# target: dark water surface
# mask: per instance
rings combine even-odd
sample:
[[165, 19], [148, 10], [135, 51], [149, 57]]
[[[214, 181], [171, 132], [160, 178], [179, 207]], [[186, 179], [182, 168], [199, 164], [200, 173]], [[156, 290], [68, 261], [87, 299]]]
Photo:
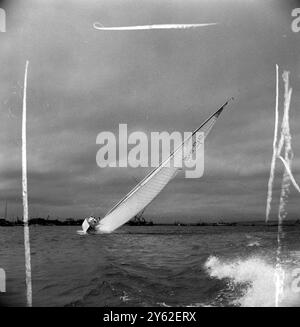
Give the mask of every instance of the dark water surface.
[[[30, 228], [33, 289], [33, 306], [40, 306], [263, 306], [274, 305], [276, 284], [274, 280], [277, 243], [277, 228], [264, 226], [235, 226], [187, 227], [181, 226], [123, 227], [114, 234], [82, 236], [75, 234], [78, 227], [34, 226]], [[5, 269], [7, 277], [7, 293], [0, 293], [1, 304], [22, 306], [26, 305], [23, 231], [23, 227], [0, 227], [0, 267]], [[300, 306], [300, 293], [292, 287], [292, 277], [300, 262], [300, 227], [285, 227], [284, 247], [282, 257], [283, 266], [286, 274], [282, 305]]]

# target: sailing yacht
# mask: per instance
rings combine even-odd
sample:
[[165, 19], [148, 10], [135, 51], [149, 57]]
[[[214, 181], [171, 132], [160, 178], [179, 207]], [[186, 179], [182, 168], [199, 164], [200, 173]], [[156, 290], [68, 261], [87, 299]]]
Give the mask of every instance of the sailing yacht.
[[[81, 234], [94, 233], [98, 234], [105, 233], [111, 233], [131, 219], [145, 208], [163, 189], [175, 176], [180, 169], [173, 164], [176, 159], [178, 159], [178, 156], [182, 156], [182, 160], [188, 160], [193, 153], [198, 150], [203, 143], [194, 138], [201, 132], [203, 142], [223, 110], [233, 98], [231, 98], [226, 102], [214, 113], [207, 119], [186, 139], [183, 142], [173, 153], [156, 168], [152, 171], [126, 195], [108, 211], [102, 219], [97, 219], [93, 217], [86, 218], [82, 225], [82, 230], [78, 232]], [[183, 154], [187, 144], [192, 141], [192, 147], [190, 153], [186, 157]]]

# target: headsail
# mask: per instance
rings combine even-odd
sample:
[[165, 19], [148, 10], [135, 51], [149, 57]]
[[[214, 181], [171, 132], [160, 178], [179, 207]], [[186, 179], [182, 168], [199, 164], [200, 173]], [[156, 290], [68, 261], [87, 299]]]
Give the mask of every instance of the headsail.
[[103, 219], [99, 223], [96, 227], [97, 232], [102, 233], [110, 233], [128, 221], [136, 215], [148, 205], [162, 190], [175, 175], [178, 172], [179, 168], [172, 163], [178, 153], [182, 153], [182, 149], [186, 146], [188, 142], [193, 141], [192, 147], [192, 151], [195, 151], [198, 146], [199, 148], [199, 142], [193, 140], [197, 132], [202, 132], [203, 141], [208, 134], [219, 116], [228, 103], [233, 98], [231, 98], [219, 109], [213, 114], [203, 123], [186, 139], [183, 142], [172, 154], [155, 169], [152, 171], [139, 183], [123, 198], [111, 209], [107, 213]]

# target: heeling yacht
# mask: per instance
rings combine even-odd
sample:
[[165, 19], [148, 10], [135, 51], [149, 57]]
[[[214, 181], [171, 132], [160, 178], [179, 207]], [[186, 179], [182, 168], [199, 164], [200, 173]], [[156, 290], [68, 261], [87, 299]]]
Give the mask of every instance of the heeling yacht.
[[[127, 194], [107, 212], [105, 216], [101, 219], [93, 217], [86, 218], [82, 225], [82, 230], [77, 232], [81, 234], [94, 233], [99, 234], [112, 232], [130, 220], [145, 208], [163, 189], [175, 176], [180, 169], [179, 167], [175, 167], [173, 163], [180, 155], [183, 158], [178, 158], [184, 161], [189, 159], [191, 154], [198, 150], [223, 110], [233, 98], [230, 98], [214, 113], [199, 126], [180, 146], [175, 149], [173, 153], [156, 168], [152, 171]], [[192, 140], [192, 146], [189, 154], [183, 157], [183, 148]], [[198, 132], [202, 135], [201, 139], [197, 138]]]

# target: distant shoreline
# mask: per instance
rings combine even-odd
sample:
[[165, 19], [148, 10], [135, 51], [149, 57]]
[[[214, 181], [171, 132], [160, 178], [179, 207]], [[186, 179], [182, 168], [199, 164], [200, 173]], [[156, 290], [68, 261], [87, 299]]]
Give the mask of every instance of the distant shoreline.
[[[156, 223], [144, 221], [136, 221], [132, 220], [124, 225], [131, 226], [192, 226], [277, 226], [277, 221], [271, 221], [267, 223], [263, 221], [258, 221], [236, 222], [208, 222], [186, 223], [177, 222], [171, 223]], [[83, 219], [76, 220], [71, 218], [64, 220], [64, 221], [56, 219], [33, 218], [29, 220], [29, 225], [34, 226], [34, 225], [43, 226], [81, 226], [83, 222]], [[0, 219], [0, 227], [6, 227], [23, 226], [24, 224], [22, 220], [13, 221], [9, 221], [4, 219]], [[288, 220], [284, 222], [284, 226], [295, 226], [300, 225], [300, 219], [296, 220]]]

